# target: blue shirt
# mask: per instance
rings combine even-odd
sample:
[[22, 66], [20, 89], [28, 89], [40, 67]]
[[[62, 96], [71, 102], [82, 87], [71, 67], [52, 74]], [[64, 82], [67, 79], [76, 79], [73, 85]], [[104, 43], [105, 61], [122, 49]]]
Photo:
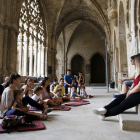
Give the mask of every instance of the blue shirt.
[[74, 78], [72, 75], [68, 76], [67, 73], [64, 77], [64, 81], [65, 79], [67, 83], [70, 84], [73, 82], [71, 81], [75, 79]]

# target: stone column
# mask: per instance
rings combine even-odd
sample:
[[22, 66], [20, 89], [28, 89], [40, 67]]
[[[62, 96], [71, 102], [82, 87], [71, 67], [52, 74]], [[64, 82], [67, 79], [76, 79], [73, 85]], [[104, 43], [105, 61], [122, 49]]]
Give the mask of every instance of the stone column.
[[48, 61], [47, 57], [48, 51], [48, 47], [45, 47], [45, 75], [47, 78], [48, 72]]
[[38, 76], [42, 75], [41, 74], [41, 43], [42, 42], [38, 41], [38, 66], [37, 64], [38, 70]]
[[84, 80], [85, 78], [85, 84], [88, 85], [90, 84], [91, 80], [91, 72], [90, 68], [91, 70], [90, 66], [91, 68], [90, 60], [85, 60], [85, 64], [86, 68], [85, 75]]
[[28, 56], [30, 56], [29, 69], [29, 76], [33, 76], [33, 67], [32, 69], [33, 64], [32, 66], [33, 60], [33, 47], [34, 43], [33, 36], [30, 36], [30, 42], [31, 40], [30, 44], [29, 48], [30, 46], [30, 55]]
[[24, 76], [28, 75], [27, 71], [28, 65], [28, 48], [27, 43], [28, 45], [27, 40], [27, 33], [23, 34], [25, 35], [24, 38]]
[[23, 51], [22, 53], [23, 43], [23, 33], [21, 33], [20, 40], [19, 53], [19, 73], [21, 76], [22, 72], [22, 55]]
[[41, 76], [44, 77], [44, 62], [45, 64], [44, 57], [44, 46], [42, 41], [42, 43], [41, 56]]
[[36, 78], [37, 74], [37, 45], [38, 47], [37, 39], [34, 39], [34, 75]]
[[[3, 51], [3, 64], [2, 68], [3, 66], [3, 71], [6, 71], [7, 57], [7, 53], [8, 39], [8, 30], [9, 29], [5, 28], [4, 33], [4, 38]], [[11, 51], [11, 53], [12, 53], [12, 52]]]

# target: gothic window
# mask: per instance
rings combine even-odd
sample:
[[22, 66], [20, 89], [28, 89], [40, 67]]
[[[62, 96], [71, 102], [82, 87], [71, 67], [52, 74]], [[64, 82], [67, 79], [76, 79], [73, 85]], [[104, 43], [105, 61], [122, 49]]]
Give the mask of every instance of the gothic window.
[[25, 76], [27, 75], [32, 76], [39, 76], [44, 74], [42, 73], [44, 68], [40, 66], [43, 64], [41, 64], [43, 59], [41, 57], [43, 52], [44, 44], [44, 27], [43, 20], [41, 15], [39, 1], [37, 0], [25, 0], [22, 4], [20, 14], [19, 24], [19, 28], [18, 43], [17, 41], [18, 47], [18, 60], [17, 58], [18, 64], [17, 62], [18, 73]]

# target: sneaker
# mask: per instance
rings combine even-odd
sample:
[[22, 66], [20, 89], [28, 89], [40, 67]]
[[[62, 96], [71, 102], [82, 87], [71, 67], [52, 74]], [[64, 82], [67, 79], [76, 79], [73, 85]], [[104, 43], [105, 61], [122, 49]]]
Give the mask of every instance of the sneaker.
[[98, 115], [98, 116], [101, 120], [105, 120], [105, 116], [101, 115]]
[[93, 112], [98, 115], [105, 114], [106, 114], [107, 110], [104, 108], [100, 108], [98, 109], [94, 109]]

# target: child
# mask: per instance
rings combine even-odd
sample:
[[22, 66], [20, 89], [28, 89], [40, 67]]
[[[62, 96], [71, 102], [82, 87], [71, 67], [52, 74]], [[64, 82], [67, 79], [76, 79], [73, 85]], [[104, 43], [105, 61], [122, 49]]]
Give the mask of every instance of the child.
[[69, 98], [79, 98], [78, 94], [77, 96], [76, 88], [74, 87], [72, 87], [71, 97]]
[[87, 94], [86, 90], [85, 92], [85, 87], [83, 85], [80, 95], [82, 98], [86, 98], [89, 97]]
[[[43, 120], [47, 120], [47, 115], [43, 115], [39, 113], [31, 112], [29, 112], [29, 109], [26, 105], [25, 108], [22, 102], [23, 96], [24, 94], [22, 90], [15, 90], [14, 93], [14, 102], [12, 106], [12, 109], [16, 109], [31, 115], [34, 115], [38, 117], [36, 118]], [[26, 118], [28, 115], [26, 116], [25, 114]]]

